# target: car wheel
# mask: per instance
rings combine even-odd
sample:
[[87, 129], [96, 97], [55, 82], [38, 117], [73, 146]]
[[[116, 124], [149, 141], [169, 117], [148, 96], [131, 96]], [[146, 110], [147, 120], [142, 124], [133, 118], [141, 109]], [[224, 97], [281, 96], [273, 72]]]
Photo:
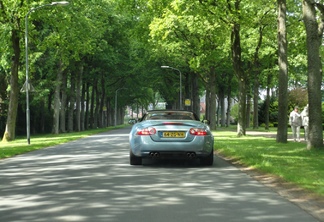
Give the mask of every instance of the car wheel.
[[140, 157], [135, 156], [130, 149], [130, 165], [142, 165], [142, 158]]
[[213, 149], [212, 151], [208, 156], [200, 158], [200, 164], [204, 166], [209, 166], [213, 165], [214, 155]]

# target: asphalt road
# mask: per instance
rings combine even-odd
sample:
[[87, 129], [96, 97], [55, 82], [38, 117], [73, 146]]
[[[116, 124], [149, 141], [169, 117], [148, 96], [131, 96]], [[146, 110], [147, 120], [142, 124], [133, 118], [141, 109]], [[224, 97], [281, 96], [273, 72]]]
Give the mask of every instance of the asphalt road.
[[284, 222], [309, 222], [318, 221], [309, 214], [236, 168], [215, 156], [214, 166], [208, 167], [202, 167], [196, 162], [147, 161], [144, 166], [129, 166], [129, 157], [128, 135], [130, 128], [114, 130], [62, 145], [36, 151], [5, 160], [0, 160], [0, 222], [7, 222], [43, 222], [97, 221], [108, 222], [112, 221], [125, 222], [158, 222], [162, 221], [191, 222], [231, 221], [236, 222], [250, 221], [251, 222], [269, 221]]

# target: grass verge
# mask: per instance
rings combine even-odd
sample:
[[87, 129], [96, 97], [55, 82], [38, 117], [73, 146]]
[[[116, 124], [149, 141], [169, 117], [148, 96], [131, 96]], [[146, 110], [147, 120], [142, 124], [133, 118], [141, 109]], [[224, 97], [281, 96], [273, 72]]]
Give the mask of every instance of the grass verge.
[[61, 144], [71, 141], [86, 137], [90, 135], [108, 131], [119, 128], [125, 127], [127, 125], [120, 125], [116, 127], [110, 127], [84, 131], [80, 132], [64, 133], [56, 135], [55, 134], [41, 135], [31, 135], [31, 143], [29, 146], [27, 143], [27, 139], [20, 137], [13, 141], [9, 142], [0, 142], [0, 159], [8, 158], [17, 155], [44, 148]]
[[306, 144], [304, 143], [289, 142], [285, 144], [277, 143], [274, 138], [269, 138], [261, 136], [249, 136], [237, 137], [236, 132], [231, 131], [218, 130], [214, 132], [215, 138], [215, 148], [220, 154], [229, 158], [237, 160], [242, 165], [251, 167], [264, 173], [268, 173], [280, 177], [285, 181], [290, 182], [296, 185], [312, 192], [320, 196], [324, 197], [324, 150], [306, 150]]

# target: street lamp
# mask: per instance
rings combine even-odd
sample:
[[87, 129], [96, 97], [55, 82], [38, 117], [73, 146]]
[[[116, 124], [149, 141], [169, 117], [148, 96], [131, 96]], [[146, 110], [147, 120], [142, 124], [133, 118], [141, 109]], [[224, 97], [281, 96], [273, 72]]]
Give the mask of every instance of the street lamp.
[[180, 70], [169, 66], [161, 66], [161, 68], [168, 69], [172, 69], [178, 71], [180, 76], [180, 100], [179, 102], [180, 110], [182, 110], [182, 74]]
[[42, 5], [34, 8], [31, 8], [27, 13], [25, 17], [25, 45], [26, 73], [26, 80], [24, 86], [25, 87], [24, 89], [26, 93], [26, 123], [27, 137], [27, 141], [29, 145], [30, 143], [30, 118], [29, 99], [29, 87], [30, 89], [29, 81], [28, 68], [29, 70], [28, 63], [28, 17], [30, 13], [34, 12], [34, 11], [44, 7], [51, 6], [62, 5], [66, 5], [70, 3], [66, 1], [61, 1], [59, 2], [54, 2], [47, 4]]
[[122, 89], [127, 89], [125, 88], [120, 88], [116, 90], [115, 93], [115, 113], [114, 122], [114, 126], [118, 125], [117, 124], [117, 92]]

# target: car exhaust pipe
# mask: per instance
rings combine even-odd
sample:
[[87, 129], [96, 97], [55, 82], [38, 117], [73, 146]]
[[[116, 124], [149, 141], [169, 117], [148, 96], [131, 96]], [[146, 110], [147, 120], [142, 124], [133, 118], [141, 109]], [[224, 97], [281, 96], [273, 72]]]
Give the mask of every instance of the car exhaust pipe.
[[151, 152], [149, 155], [153, 158], [159, 158], [160, 156], [159, 152]]
[[188, 159], [192, 159], [196, 157], [196, 154], [193, 152], [188, 152], [187, 155]]

